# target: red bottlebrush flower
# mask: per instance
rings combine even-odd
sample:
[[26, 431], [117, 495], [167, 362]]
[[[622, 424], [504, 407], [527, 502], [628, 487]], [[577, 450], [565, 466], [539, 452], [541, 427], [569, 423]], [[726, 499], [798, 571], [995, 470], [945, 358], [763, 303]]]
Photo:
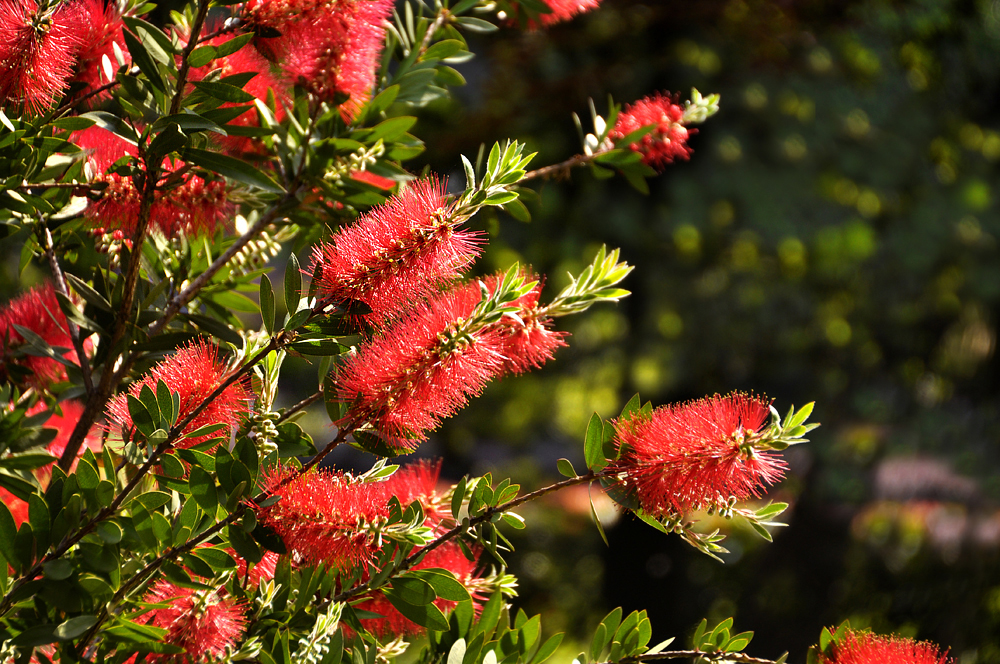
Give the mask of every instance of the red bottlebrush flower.
[[951, 660], [947, 656], [948, 652], [941, 653], [938, 646], [929, 642], [921, 642], [893, 635], [884, 636], [865, 631], [849, 630], [839, 642], [831, 646], [831, 654], [820, 654], [819, 659], [820, 664], [945, 664]]
[[[87, 219], [95, 228], [123, 231], [131, 236], [138, 222], [141, 196], [130, 177], [104, 172], [124, 156], [136, 157], [136, 147], [110, 131], [96, 126], [74, 133], [70, 140], [88, 153], [87, 164], [95, 181], [109, 183], [100, 199], [89, 206], [85, 214]], [[176, 237], [182, 233], [198, 235], [210, 233], [229, 216], [234, 206], [229, 202], [227, 185], [221, 180], [206, 180], [190, 173], [180, 176], [180, 184], [156, 193], [150, 213], [150, 227], [167, 237]], [[180, 164], [166, 163], [164, 169], [169, 172], [178, 169]]]
[[478, 233], [456, 230], [452, 203], [447, 197], [444, 184], [434, 179], [418, 181], [399, 194], [359, 218], [356, 223], [340, 230], [332, 239], [332, 243], [319, 245], [314, 251], [314, 265], [322, 268], [317, 293], [322, 300], [334, 302], [360, 301], [370, 307], [372, 313], [366, 317], [371, 322], [382, 322], [441, 284], [457, 277], [478, 255]]
[[656, 408], [649, 417], [636, 416], [616, 422], [616, 433], [621, 456], [611, 467], [623, 489], [636, 497], [643, 510], [654, 516], [668, 516], [724, 504], [732, 497], [741, 500], [758, 496], [763, 488], [780, 480], [787, 465], [773, 450], [758, 450], [748, 443], [763, 426], [769, 414], [769, 402], [762, 398], [739, 393], [725, 396], [717, 395], [682, 404]]
[[[84, 406], [80, 401], [70, 400], [59, 404], [62, 413], [53, 413], [45, 423], [44, 428], [55, 429], [57, 433], [55, 438], [47, 444], [46, 451], [57, 459], [61, 457], [72, 432], [83, 412]], [[95, 427], [87, 434], [76, 456], [81, 456], [88, 448], [99, 455], [102, 449], [99, 428]], [[54, 463], [35, 469], [33, 473], [42, 486], [47, 486]], [[45, 410], [45, 402], [39, 402], [36, 406], [28, 410], [27, 415], [33, 415]], [[73, 462], [71, 469], [75, 469], [77, 461]]]
[[688, 128], [681, 124], [685, 110], [669, 96], [657, 93], [627, 106], [618, 116], [616, 123], [609, 136], [612, 140], [619, 140], [631, 133], [649, 125], [655, 125], [656, 129], [628, 147], [642, 154], [642, 161], [660, 171], [676, 159], [687, 160], [692, 151], [686, 142], [690, 136], [698, 130]]
[[422, 439], [443, 420], [464, 407], [470, 395], [479, 394], [489, 381], [501, 374], [504, 368], [503, 333], [495, 326], [457, 337], [457, 321], [462, 321], [473, 311], [480, 300], [479, 289], [462, 286], [415, 307], [406, 314], [392, 327], [362, 345], [355, 356], [348, 359], [340, 370], [338, 397], [350, 405], [342, 422], [371, 423], [397, 449], [413, 450]]
[[367, 100], [375, 81], [375, 70], [384, 40], [383, 21], [387, 19], [393, 7], [393, 0], [347, 0], [335, 3], [310, 0], [261, 0], [248, 4], [245, 13], [248, 22], [258, 26], [275, 28], [282, 33], [282, 37], [260, 40], [260, 46], [275, 61], [281, 62], [289, 78], [323, 100], [333, 101], [340, 95], [348, 95], [349, 99], [340, 108], [344, 121], [350, 121]]
[[543, 14], [539, 16], [540, 23], [546, 27], [560, 22], [569, 20], [579, 14], [593, 10], [599, 6], [601, 0], [542, 0], [552, 11], [548, 14]]
[[[544, 316], [539, 310], [539, 300], [543, 284], [540, 279], [534, 288], [515, 302], [519, 309], [517, 317], [511, 316], [505, 317], [501, 322], [500, 328], [503, 334], [503, 353], [505, 360], [505, 372], [516, 374], [523, 373], [533, 368], [539, 368], [548, 360], [553, 358], [556, 349], [566, 345], [564, 339], [569, 333], [550, 330], [551, 319]], [[499, 276], [492, 276], [486, 282], [490, 291], [495, 290]], [[532, 275], [525, 273], [527, 281], [534, 279]]]
[[289, 551], [311, 564], [326, 564], [334, 568], [343, 569], [364, 565], [371, 561], [378, 547], [375, 535], [368, 528], [388, 518], [386, 486], [384, 482], [351, 482], [344, 474], [314, 470], [298, 476], [281, 486], [293, 471], [280, 471], [273, 474], [266, 480], [266, 486], [281, 500], [265, 508], [257, 508], [258, 520], [281, 536]]
[[15, 526], [19, 528], [21, 524], [29, 520], [29, 507], [27, 502], [19, 498], [0, 486], [0, 500], [7, 508], [11, 513], [15, 522]]
[[[218, 358], [217, 349], [199, 340], [188, 345], [158, 364], [140, 380], [133, 382], [127, 393], [137, 398], [143, 387], [147, 386], [155, 392], [158, 381], [163, 380], [170, 389], [180, 394], [179, 421], [184, 419], [226, 380], [226, 373]], [[176, 447], [187, 448], [210, 438], [230, 436], [233, 429], [238, 425], [240, 417], [248, 413], [248, 401], [251, 395], [239, 382], [235, 382], [209, 403], [186, 428], [184, 432], [190, 432], [207, 425], [225, 424], [227, 428], [208, 436], [181, 439], [176, 442]], [[123, 438], [125, 433], [134, 429], [133, 421], [128, 409], [126, 394], [122, 393], [110, 401], [107, 408], [110, 430], [121, 431]]]
[[[261, 582], [271, 581], [274, 577], [279, 558], [279, 554], [272, 551], [264, 551], [262, 557], [261, 561], [255, 564], [250, 568], [248, 582], [252, 586], [257, 587]], [[225, 549], [237, 563], [237, 578], [242, 582], [247, 576], [248, 563], [232, 549]]]
[[404, 508], [415, 501], [420, 503], [426, 517], [426, 525], [436, 529], [444, 518], [451, 518], [450, 505], [445, 504], [444, 493], [439, 493], [437, 489], [441, 466], [441, 460], [434, 461], [422, 460], [416, 463], [403, 466], [386, 481], [386, 489], [388, 494], [396, 497]]
[[[489, 381], [506, 373], [520, 373], [543, 363], [562, 342], [562, 334], [548, 330], [537, 309], [537, 292], [521, 297], [521, 316], [506, 316], [499, 321], [470, 331], [461, 331], [460, 326], [481, 301], [482, 293], [479, 282], [468, 282], [413, 308], [392, 326], [360, 347], [356, 355], [348, 359], [340, 370], [338, 398], [350, 405], [341, 423], [371, 423], [394, 447], [411, 451], [443, 420], [465, 406], [469, 396], [479, 394]], [[499, 280], [495, 275], [484, 282], [491, 292]]]
[[[57, 361], [47, 357], [27, 356], [16, 358], [7, 357], [9, 350], [22, 344], [25, 340], [14, 326], [18, 325], [36, 334], [51, 346], [72, 349], [72, 342], [65, 316], [60, 309], [53, 286], [48, 284], [35, 288], [7, 303], [0, 311], [0, 339], [3, 362], [0, 373], [10, 375], [13, 364], [25, 368], [33, 374], [27, 378], [27, 383], [39, 389], [43, 389], [54, 382], [66, 379], [65, 367]], [[63, 356], [74, 362], [78, 360], [75, 350], [67, 350]]]
[[[287, 85], [281, 82], [271, 71], [271, 65], [256, 49], [245, 47], [230, 55], [213, 60], [209, 65], [191, 70], [189, 77], [191, 81], [201, 81], [209, 71], [218, 70], [223, 77], [247, 73], [256, 74], [242, 89], [266, 104], [270, 91], [275, 100], [274, 117], [280, 122], [285, 118], [285, 107], [290, 101]], [[252, 137], [230, 135], [224, 137], [213, 134], [213, 139], [227, 151], [234, 154], [257, 153], [261, 151], [261, 143]], [[258, 127], [258, 118], [256, 110], [251, 108], [229, 122], [229, 124], [244, 127]], [[231, 35], [223, 35], [207, 41], [206, 45], [217, 46], [231, 39]], [[222, 108], [238, 105], [227, 101]]]
[[28, 113], [37, 114], [54, 103], [67, 88], [67, 81], [72, 73], [76, 55], [82, 43], [82, 14], [76, 3], [62, 3], [53, 10], [40, 12], [37, 0], [0, 0], [0, 103], [22, 105]]
[[[83, 23], [82, 43], [78, 56], [77, 71], [71, 82], [78, 82], [86, 85], [80, 94], [85, 94], [110, 82], [105, 75], [102, 58], [106, 55], [114, 68], [118, 67], [113, 44], [117, 44], [128, 65], [131, 61], [129, 52], [124, 41], [122, 17], [114, 0], [82, 0]], [[110, 97], [110, 91], [104, 91], [97, 99], [106, 99]]]
[[165, 643], [183, 648], [185, 652], [174, 655], [148, 655], [147, 662], [164, 663], [172, 662], [188, 664], [215, 661], [223, 657], [228, 649], [235, 646], [244, 633], [246, 625], [245, 610], [239, 602], [214, 590], [183, 588], [164, 580], [158, 580], [142, 599], [145, 603], [170, 604], [165, 608], [152, 609], [151, 625], [169, 630], [164, 638]]
[[[413, 569], [426, 569], [435, 568], [448, 570], [454, 574], [457, 580], [467, 588], [475, 601], [479, 602], [483, 599], [479, 593], [479, 578], [475, 573], [477, 562], [466, 558], [459, 545], [453, 541], [449, 541], [430, 551]], [[424, 632], [424, 628], [404, 617], [385, 597], [381, 592], [377, 592], [374, 596], [358, 604], [355, 608], [379, 614], [382, 618], [361, 619], [361, 623], [366, 630], [381, 638], [395, 636], [415, 635]], [[457, 602], [439, 599], [433, 602], [442, 611], [449, 611], [456, 606]], [[475, 553], [478, 558], [478, 549]]]

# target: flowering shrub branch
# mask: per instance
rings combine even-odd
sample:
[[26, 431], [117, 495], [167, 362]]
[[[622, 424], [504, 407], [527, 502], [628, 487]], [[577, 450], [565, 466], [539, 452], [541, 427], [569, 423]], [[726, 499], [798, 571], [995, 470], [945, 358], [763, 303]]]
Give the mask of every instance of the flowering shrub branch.
[[[506, 571], [507, 530], [528, 526], [514, 510], [529, 501], [578, 484], [602, 489], [624, 510], [716, 557], [723, 536], [698, 525], [707, 518], [741, 518], [767, 540], [784, 503], [753, 504], [784, 476], [783, 449], [806, 440], [811, 404], [780, 417], [765, 397], [736, 393], [654, 408], [635, 397], [614, 420], [594, 415], [584, 435], [585, 473], [560, 459], [563, 480], [519, 496], [520, 485], [491, 475], [440, 484], [440, 462], [397, 465], [387, 460], [412, 451], [493, 380], [527, 372], [555, 359], [568, 340], [557, 319], [621, 300], [632, 267], [606, 247], [546, 303], [543, 277], [518, 264], [485, 276], [474, 272], [486, 235], [468, 227], [473, 215], [490, 206], [526, 222], [531, 215], [521, 196], [528, 182], [586, 165], [597, 178], [621, 175], [640, 191], [659, 170], [690, 157], [693, 127], [718, 111], [719, 96], [693, 92], [687, 103], [663, 92], [592, 117], [594, 133], [581, 134], [581, 154], [529, 172], [534, 155], [521, 141], [499, 141], [474, 161], [462, 156], [465, 187], [451, 192], [443, 178], [410, 174], [403, 164], [423, 152], [415, 113], [465, 81], [453, 65], [472, 58], [464, 34], [545, 27], [597, 8], [598, 0], [437, 0], [434, 5], [383, 0], [197, 0], [158, 26], [138, 1], [0, 2], [0, 221], [19, 231], [24, 261], [36, 261], [54, 284], [35, 286], [0, 308], [3, 362], [0, 374], [0, 659], [14, 661], [205, 662], [218, 660], [376, 664], [417, 646], [422, 662], [540, 664], [556, 652], [563, 635], [541, 639], [541, 617], [507, 616], [517, 580]], [[743, 654], [750, 633], [730, 634], [733, 621], [699, 629], [689, 650], [648, 647], [653, 629], [644, 613], [615, 610], [602, 621], [578, 664], [692, 658], [696, 661], [770, 662]], [[944, 661], [931, 646], [845, 631], [821, 635], [816, 664], [859, 662], [870, 653]], [[279, 399], [289, 354], [316, 362], [318, 390], [284, 410]], [[356, 475], [330, 468], [328, 454], [345, 443], [377, 456], [370, 470]], [[319, 446], [297, 421], [320, 401], [335, 431]], [[288, 248], [282, 284], [271, 284], [271, 262]]]

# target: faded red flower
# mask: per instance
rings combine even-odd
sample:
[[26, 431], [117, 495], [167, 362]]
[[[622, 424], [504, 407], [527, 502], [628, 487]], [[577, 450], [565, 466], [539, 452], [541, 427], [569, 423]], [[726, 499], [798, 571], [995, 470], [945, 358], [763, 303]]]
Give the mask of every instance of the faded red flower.
[[236, 574], [238, 579], [243, 582], [245, 578], [250, 585], [256, 587], [262, 582], [273, 580], [277, 565], [280, 555], [272, 551], [263, 551], [261, 561], [255, 564], [250, 563], [249, 577], [247, 577], [248, 562], [237, 554], [233, 549], [227, 547], [226, 551], [234, 560], [237, 564], [237, 570]]
[[[79, 51], [76, 72], [71, 82], [83, 83], [86, 87], [79, 93], [85, 94], [110, 82], [104, 74], [103, 59], [106, 55], [113, 68], [117, 70], [118, 66], [113, 44], [117, 44], [128, 65], [132, 61], [124, 40], [122, 17], [114, 0], [83, 0], [80, 4], [82, 11], [82, 44]], [[106, 99], [110, 97], [110, 91], [104, 91], [96, 99]]]
[[257, 0], [247, 4], [244, 12], [248, 22], [254, 25], [276, 29], [283, 34], [279, 37], [259, 40], [259, 45], [270, 58], [281, 63], [291, 81], [302, 86], [324, 101], [336, 101], [342, 94], [349, 98], [339, 107], [345, 120], [349, 122], [368, 99], [375, 82], [375, 71], [384, 41], [383, 21], [387, 19], [393, 7], [393, 0], [345, 0], [338, 2], [307, 0]]
[[279, 535], [291, 553], [311, 564], [326, 564], [334, 568], [343, 569], [364, 565], [371, 561], [378, 548], [377, 537], [371, 528], [388, 518], [386, 482], [353, 482], [344, 474], [321, 470], [313, 470], [298, 476], [282, 485], [295, 471], [287, 469], [274, 472], [265, 480], [265, 490], [271, 490], [280, 499], [270, 506], [256, 509], [259, 521]]
[[[223, 180], [206, 180], [192, 173], [174, 174], [183, 164], [168, 161], [164, 163], [165, 190], [157, 190], [150, 213], [149, 227], [168, 237], [176, 237], [181, 234], [210, 234], [230, 216], [233, 206], [228, 200], [228, 188]], [[99, 200], [92, 202], [85, 213], [86, 220], [96, 228], [122, 231], [130, 235], [134, 232], [139, 218], [141, 196], [130, 177], [105, 171], [122, 157], [137, 157], [137, 147], [112, 132], [95, 126], [72, 134], [71, 141], [87, 152], [87, 163], [94, 181], [109, 183]]]
[[22, 106], [27, 113], [37, 114], [54, 104], [66, 89], [68, 80], [72, 73], [76, 55], [82, 43], [82, 14], [77, 3], [61, 3], [53, 9], [41, 11], [36, 0], [0, 0], [0, 103]]
[[54, 358], [29, 355], [15, 358], [9, 355], [10, 351], [22, 345], [26, 341], [14, 326], [17, 325], [34, 333], [51, 346], [67, 349], [62, 356], [74, 362], [79, 361], [73, 347], [66, 319], [59, 306], [53, 285], [46, 284], [34, 288], [7, 303], [0, 311], [0, 351], [4, 363], [0, 368], [0, 374], [17, 381], [22, 380], [22, 369], [31, 373], [23, 378], [26, 383], [40, 389], [66, 378], [66, 368]]
[[437, 528], [443, 519], [451, 519], [450, 505], [445, 503], [445, 493], [437, 491], [441, 467], [441, 461], [422, 460], [416, 463], [405, 465], [398, 469], [385, 483], [388, 495], [397, 497], [403, 508], [416, 501], [420, 503], [426, 518], [425, 524], [432, 528]]
[[599, 5], [601, 0], [542, 0], [552, 10], [551, 13], [539, 15], [539, 21], [542, 26], [549, 26], [561, 22], [569, 20], [580, 14], [596, 9]]
[[168, 604], [169, 606], [152, 610], [150, 624], [169, 630], [163, 639], [164, 643], [181, 647], [185, 652], [174, 655], [149, 654], [146, 661], [163, 664], [169, 663], [186, 664], [215, 661], [223, 657], [229, 648], [235, 646], [244, 633], [246, 625], [245, 610], [241, 603], [215, 590], [186, 588], [177, 586], [165, 580], [158, 580], [143, 597], [144, 602], [152, 604]]
[[764, 488], [780, 480], [787, 465], [775, 451], [756, 449], [752, 444], [754, 436], [761, 430], [769, 414], [769, 400], [741, 393], [733, 393], [726, 396], [717, 395], [681, 404], [656, 408], [649, 417], [635, 416], [620, 420], [614, 424], [621, 456], [610, 468], [622, 488], [636, 498], [644, 511], [654, 516], [671, 516], [726, 503], [732, 497], [741, 500], [759, 496]]
[[456, 278], [478, 256], [478, 233], [456, 229], [452, 203], [447, 196], [444, 184], [434, 179], [419, 180], [382, 205], [361, 216], [355, 223], [338, 231], [329, 243], [318, 245], [314, 251], [313, 263], [321, 269], [317, 293], [320, 299], [334, 303], [360, 301], [372, 310], [365, 318], [372, 323], [384, 322], [441, 284]]
[[[466, 558], [459, 545], [453, 541], [448, 541], [429, 552], [413, 569], [419, 570], [435, 568], [448, 570], [465, 586], [476, 602], [482, 602], [483, 598], [480, 592], [479, 577], [476, 573], [477, 561]], [[403, 616], [385, 597], [381, 592], [376, 592], [373, 596], [355, 606], [356, 608], [381, 615], [381, 618], [360, 619], [362, 626], [371, 633], [381, 638], [395, 636], [413, 635], [423, 633], [425, 629]], [[458, 603], [438, 598], [433, 603], [444, 612], [451, 611]], [[478, 558], [479, 550], [475, 548], [474, 555]]]
[[[271, 65], [257, 50], [247, 46], [230, 55], [216, 59], [204, 67], [192, 69], [189, 75], [191, 82], [200, 81], [211, 71], [219, 70], [220, 76], [225, 77], [249, 73], [255, 74], [242, 89], [262, 102], [267, 103], [269, 94], [273, 95], [275, 119], [281, 122], [285, 116], [285, 106], [291, 103], [288, 88], [272, 71]], [[258, 153], [262, 151], [261, 143], [252, 137], [235, 135], [221, 136], [212, 133], [212, 138], [228, 152], [238, 155], [246, 153]], [[240, 127], [259, 127], [257, 110], [250, 108], [227, 123]], [[204, 42], [203, 45], [217, 46], [231, 39], [232, 35], [222, 35]], [[240, 105], [232, 102], [225, 102], [221, 108]]]
[[19, 528], [22, 523], [28, 521], [29, 517], [29, 507], [27, 502], [16, 496], [4, 488], [0, 487], [0, 500], [7, 508], [10, 512], [15, 522], [15, 526]]
[[[128, 391], [129, 396], [139, 397], [143, 387], [147, 386], [155, 392], [158, 381], [162, 379], [170, 389], [180, 394], [179, 421], [183, 420], [208, 397], [221, 386], [227, 377], [225, 367], [219, 360], [216, 348], [198, 340], [179, 350], [158, 364], [141, 379], [133, 382]], [[252, 396], [238, 380], [227, 387], [202, 410], [183, 431], [190, 432], [207, 425], [225, 424], [227, 428], [209, 435], [193, 438], [182, 438], [176, 442], [176, 447], [187, 448], [210, 438], [223, 437], [228, 439], [242, 416], [249, 412], [248, 400]], [[129, 411], [126, 393], [121, 393], [109, 402], [107, 409], [108, 425], [111, 432], [120, 432], [123, 437], [135, 428]]]
[[655, 125], [655, 129], [637, 142], [630, 144], [631, 149], [641, 154], [643, 162], [660, 171], [676, 159], [687, 160], [692, 151], [687, 144], [688, 137], [697, 131], [681, 124], [684, 114], [684, 108], [673, 101], [671, 96], [657, 93], [625, 107], [618, 117], [616, 123], [609, 136], [613, 141], [621, 140], [631, 133], [649, 125]]
[[[479, 282], [467, 282], [412, 308], [390, 327], [360, 346], [357, 354], [345, 361], [338, 378], [338, 397], [350, 406], [340, 423], [372, 424], [393, 448], [412, 450], [442, 421], [466, 405], [470, 396], [480, 393], [489, 381], [506, 373], [520, 373], [545, 361], [562, 342], [560, 334], [549, 331], [537, 314], [537, 294], [530, 294], [521, 299], [523, 316], [505, 316], [498, 322], [468, 329], [463, 326], [483, 297]], [[492, 276], [485, 283], [491, 293], [500, 279]]]
[[947, 656], [947, 650], [943, 654], [937, 645], [930, 642], [922, 642], [894, 635], [878, 635], [867, 631], [849, 630], [838, 643], [832, 645], [829, 654], [819, 654], [819, 664], [945, 664], [951, 660]]

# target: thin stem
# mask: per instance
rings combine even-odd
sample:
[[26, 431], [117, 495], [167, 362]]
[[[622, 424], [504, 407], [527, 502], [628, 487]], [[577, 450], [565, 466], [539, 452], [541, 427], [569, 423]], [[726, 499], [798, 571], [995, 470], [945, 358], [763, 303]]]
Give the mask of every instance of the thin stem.
[[288, 193], [243, 234], [202, 273], [196, 278], [182, 291], [170, 300], [162, 316], [151, 324], [148, 329], [148, 334], [152, 336], [159, 334], [174, 317], [180, 312], [181, 308], [191, 301], [206, 284], [240, 251], [251, 241], [280, 216], [280, 212], [286, 204], [295, 198], [296, 192], [290, 188]]
[[27, 191], [39, 189], [43, 190], [62, 189], [86, 189], [94, 191], [101, 191], [106, 188], [106, 184], [102, 183], [70, 182], [60, 182], [56, 183], [28, 183], [17, 186], [17, 190], [22, 191]]
[[175, 93], [172, 100], [169, 114], [173, 115], [179, 112], [184, 95], [184, 90], [190, 68], [189, 56], [198, 45], [198, 37], [207, 17], [210, 0], [200, 0], [199, 9], [191, 28], [191, 32], [187, 43], [181, 54], [181, 64], [177, 77]]
[[[489, 507], [482, 513], [470, 519], [466, 519], [425, 546], [420, 548], [409, 556], [387, 577], [383, 581], [383, 585], [396, 576], [407, 571], [423, 559], [426, 554], [467, 531], [472, 527], [491, 520], [495, 515], [504, 513], [524, 503], [567, 487], [600, 479], [603, 475], [592, 472], [564, 480], [523, 495], [499, 505]], [[370, 582], [364, 582], [333, 597], [331, 601], [341, 602], [375, 589], [370, 586]]]
[[452, 17], [451, 13], [447, 7], [441, 7], [439, 12], [433, 23], [429, 26], [422, 39], [419, 52], [422, 56], [428, 49], [434, 34]]
[[[55, 282], [55, 288], [62, 294], [68, 298], [69, 294], [64, 275], [55, 252], [52, 234], [46, 226], [42, 226], [39, 233], [43, 248], [48, 260]], [[80, 364], [85, 388], [88, 395], [92, 394], [94, 389], [93, 384], [90, 363], [85, 353], [78, 326], [67, 318], [67, 323], [71, 339]]]
[[275, 422], [276, 425], [288, 420], [294, 414], [306, 408], [322, 398], [323, 394], [322, 391], [318, 391], [302, 400], [291, 407], [279, 416], [279, 417]]
[[521, 179], [520, 182], [538, 178], [547, 178], [555, 176], [564, 178], [568, 177], [569, 171], [573, 168], [586, 165], [606, 152], [606, 150], [602, 150], [588, 155], [584, 154], [576, 155], [558, 164], [551, 165], [527, 172]]

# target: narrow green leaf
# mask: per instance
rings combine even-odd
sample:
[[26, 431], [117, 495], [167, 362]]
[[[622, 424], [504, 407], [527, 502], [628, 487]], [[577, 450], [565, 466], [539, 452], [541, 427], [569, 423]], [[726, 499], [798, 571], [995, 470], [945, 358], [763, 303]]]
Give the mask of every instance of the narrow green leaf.
[[185, 149], [182, 155], [184, 159], [208, 170], [245, 184], [273, 193], [284, 193], [284, 189], [261, 171], [244, 161], [222, 154], [189, 147]]
[[296, 312], [301, 295], [301, 268], [297, 256], [292, 252], [286, 265], [284, 280], [284, 292], [286, 309], [290, 316]]
[[597, 473], [602, 470], [608, 464], [603, 451], [604, 433], [604, 423], [602, 418], [595, 412], [592, 416], [589, 422], [585, 437], [585, 456], [587, 467]]
[[275, 304], [271, 283], [267, 275], [263, 274], [260, 280], [260, 296], [261, 314], [265, 328], [269, 334], [274, 334], [274, 328]]

